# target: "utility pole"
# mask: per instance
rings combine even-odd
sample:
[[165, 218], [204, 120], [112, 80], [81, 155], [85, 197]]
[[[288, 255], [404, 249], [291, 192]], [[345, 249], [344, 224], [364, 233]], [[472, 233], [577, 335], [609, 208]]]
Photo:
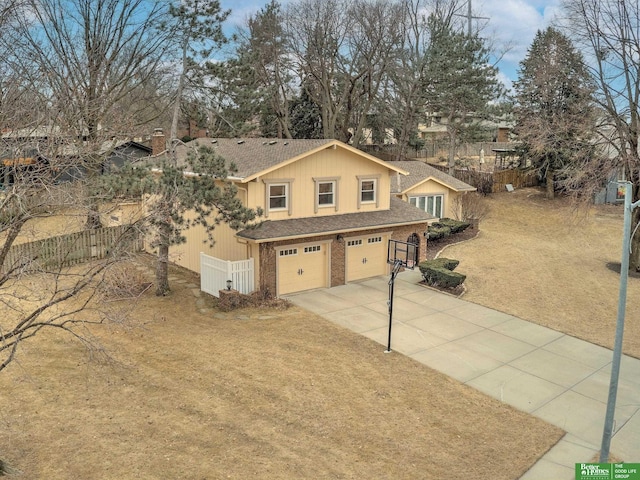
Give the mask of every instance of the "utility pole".
[[466, 15], [460, 14], [454, 14], [454, 15], [468, 18], [467, 19], [467, 31], [469, 39], [472, 35], [472, 20], [490, 20], [490, 18], [486, 17], [474, 16], [472, 12], [472, 0], [467, 0], [467, 11]]

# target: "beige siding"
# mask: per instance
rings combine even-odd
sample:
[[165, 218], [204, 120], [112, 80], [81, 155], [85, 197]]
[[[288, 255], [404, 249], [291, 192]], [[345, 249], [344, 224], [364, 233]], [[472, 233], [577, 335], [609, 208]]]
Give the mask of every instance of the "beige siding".
[[[268, 211], [268, 219], [272, 220], [351, 213], [359, 211], [384, 210], [389, 209], [390, 176], [388, 168], [339, 147], [335, 149], [327, 149], [276, 170], [247, 185], [249, 192], [249, 205], [259, 206], [266, 210], [266, 183], [281, 180], [290, 182], [291, 215], [288, 211]], [[315, 211], [316, 196], [314, 179], [337, 179], [336, 187], [337, 210], [335, 206], [320, 207]], [[365, 177], [376, 178], [378, 203], [362, 204], [358, 210], [359, 183], [358, 178]]]
[[443, 216], [451, 218], [457, 218], [459, 212], [455, 211], [459, 208], [458, 202], [453, 200], [462, 194], [452, 190], [440, 183], [433, 180], [428, 180], [407, 192], [402, 200], [409, 201], [409, 197], [424, 195], [443, 195]]
[[[182, 232], [187, 242], [170, 247], [170, 261], [200, 274], [200, 252], [218, 258], [231, 261], [244, 260], [250, 258], [249, 252], [249, 248], [246, 243], [241, 243], [235, 235], [236, 231], [232, 230], [227, 224], [222, 223], [217, 226], [213, 232], [213, 236], [215, 241], [214, 245], [210, 246], [206, 230], [201, 226], [194, 226]], [[244, 186], [240, 186], [238, 193], [239, 198], [246, 204], [246, 192]], [[185, 217], [189, 219], [194, 218], [194, 213], [187, 212]]]
[[216, 243], [211, 247], [208, 242], [206, 231], [202, 226], [196, 226], [184, 231], [183, 234], [187, 241], [181, 244], [170, 247], [170, 261], [200, 274], [200, 252], [218, 258], [231, 261], [244, 260], [249, 258], [247, 245], [239, 242], [235, 236], [235, 231], [225, 224], [219, 224], [212, 233]]

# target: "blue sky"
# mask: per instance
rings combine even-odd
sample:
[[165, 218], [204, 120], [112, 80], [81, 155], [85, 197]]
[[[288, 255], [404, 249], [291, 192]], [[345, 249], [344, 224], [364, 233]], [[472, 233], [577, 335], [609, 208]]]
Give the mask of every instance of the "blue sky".
[[[485, 26], [483, 32], [485, 37], [492, 38], [496, 52], [509, 47], [499, 64], [501, 78], [507, 87], [511, 87], [511, 82], [517, 78], [518, 63], [523, 60], [530, 45], [537, 31], [546, 28], [553, 19], [559, 12], [560, 0], [472, 0], [473, 15], [481, 17], [488, 17], [490, 20], [480, 20]], [[232, 10], [227, 27], [236, 24], [243, 24], [245, 19], [267, 3], [267, 0], [220, 0], [223, 8]], [[281, 4], [289, 3], [289, 0], [281, 0]]]

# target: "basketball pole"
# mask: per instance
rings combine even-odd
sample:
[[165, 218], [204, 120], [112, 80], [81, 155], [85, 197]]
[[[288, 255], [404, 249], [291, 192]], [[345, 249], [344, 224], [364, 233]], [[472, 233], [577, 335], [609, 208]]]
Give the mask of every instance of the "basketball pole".
[[387, 348], [383, 353], [391, 353], [391, 339], [392, 329], [393, 307], [394, 289], [395, 279], [397, 275], [399, 270], [402, 266], [402, 261], [396, 259], [394, 262], [390, 280], [389, 281], [389, 299], [388, 301], [389, 313], [388, 343]]
[[608, 397], [599, 461], [603, 463], [609, 463], [610, 446], [613, 434], [614, 421], [620, 368], [621, 364], [624, 328], [626, 308], [628, 275], [629, 271], [629, 257], [631, 250], [631, 239], [633, 235], [631, 231], [632, 211], [640, 205], [640, 200], [632, 204], [632, 184], [628, 182], [619, 182], [625, 187], [624, 204], [623, 245], [621, 258], [620, 281], [617, 319]]

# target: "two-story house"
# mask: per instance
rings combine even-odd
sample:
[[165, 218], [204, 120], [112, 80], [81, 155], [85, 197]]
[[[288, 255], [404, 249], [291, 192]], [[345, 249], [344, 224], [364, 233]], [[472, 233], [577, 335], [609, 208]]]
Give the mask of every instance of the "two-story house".
[[188, 242], [171, 248], [171, 261], [200, 273], [200, 252], [222, 259], [234, 261], [255, 258], [255, 284], [260, 290], [279, 295], [315, 288], [341, 285], [355, 280], [389, 273], [388, 252], [389, 239], [419, 243], [419, 260], [426, 258], [426, 242], [424, 233], [433, 216], [391, 195], [392, 183], [400, 185], [401, 177], [410, 173], [398, 166], [381, 160], [336, 140], [211, 139], [206, 137], [178, 147], [178, 160], [184, 159], [189, 150], [201, 145], [212, 146], [219, 155], [236, 166], [237, 172], [227, 179], [236, 184], [241, 199], [246, 206], [264, 209], [263, 221], [258, 227], [235, 232], [225, 225], [218, 226], [214, 234], [216, 242], [212, 248], [205, 242], [206, 234], [202, 229], [193, 228], [185, 232]]

